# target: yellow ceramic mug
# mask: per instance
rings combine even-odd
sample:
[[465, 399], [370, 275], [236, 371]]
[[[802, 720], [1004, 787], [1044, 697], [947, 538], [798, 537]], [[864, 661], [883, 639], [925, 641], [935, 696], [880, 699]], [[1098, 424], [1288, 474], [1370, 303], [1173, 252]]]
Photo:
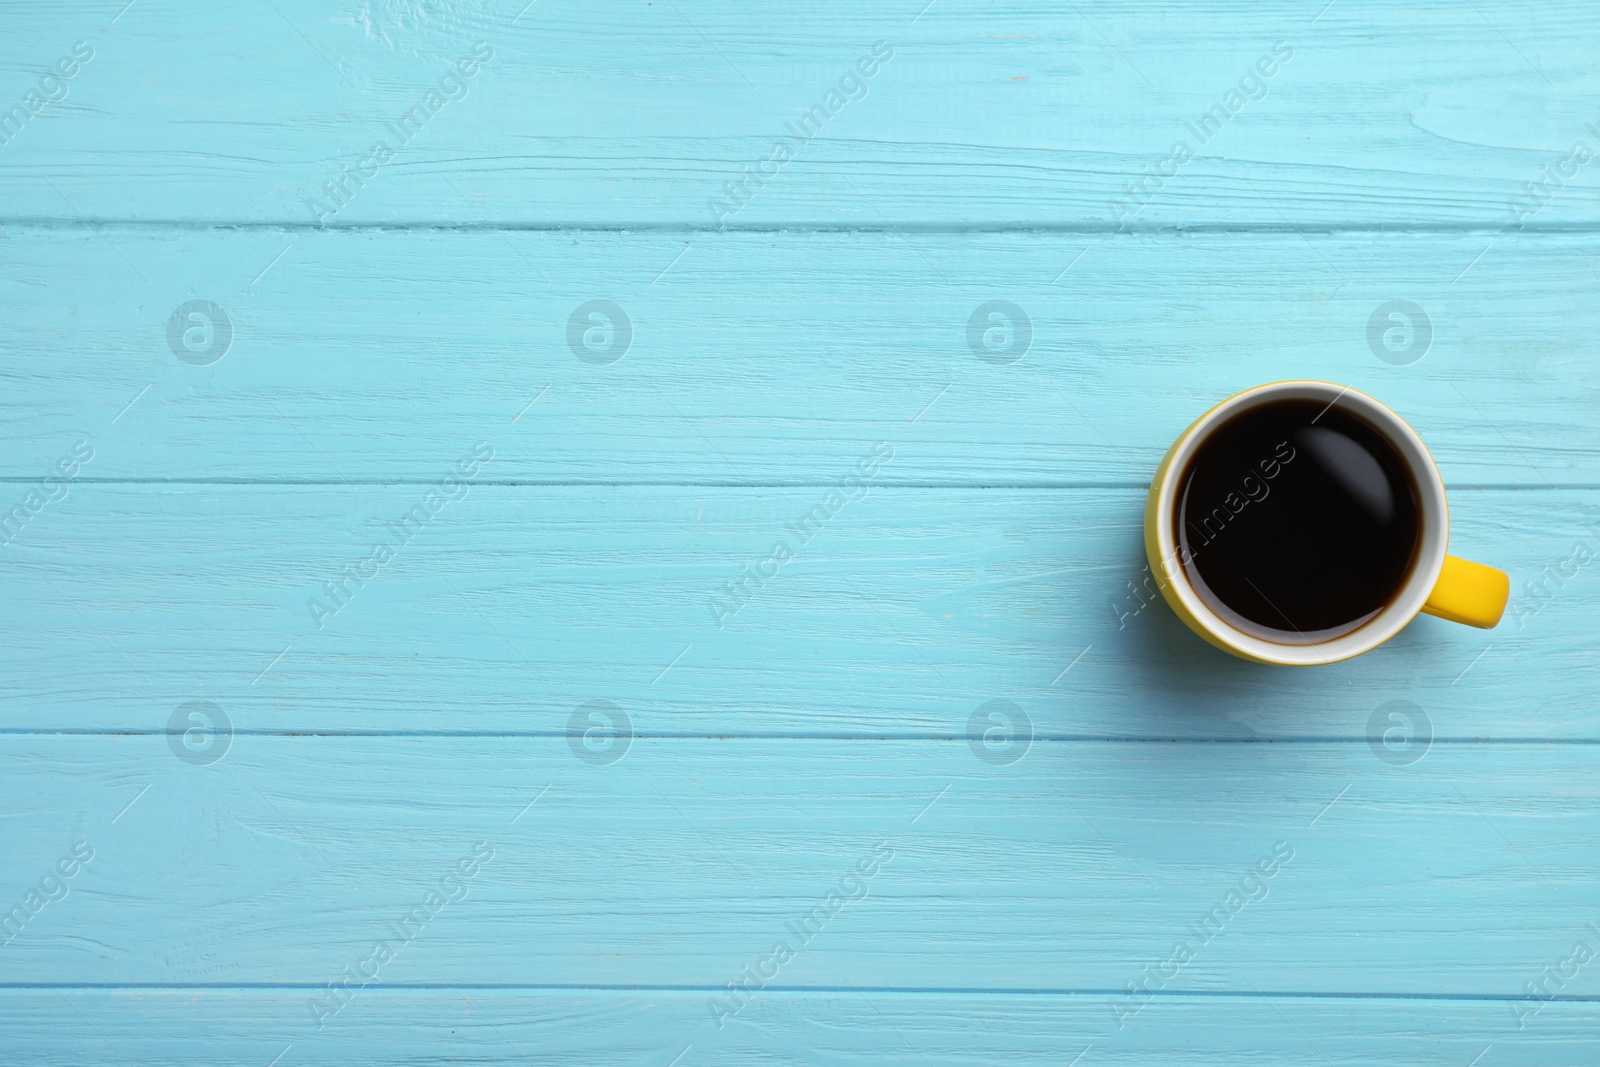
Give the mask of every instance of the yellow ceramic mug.
[[[1169, 448], [1155, 475], [1149, 493], [1145, 517], [1145, 542], [1151, 568], [1167, 601], [1186, 625], [1207, 641], [1235, 655], [1259, 662], [1288, 665], [1316, 665], [1347, 659], [1376, 647], [1397, 633], [1420, 612], [1479, 627], [1494, 627], [1501, 618], [1509, 596], [1509, 577], [1499, 570], [1448, 555], [1449, 522], [1445, 491], [1439, 471], [1419, 436], [1402, 418], [1376, 400], [1348, 387], [1317, 381], [1288, 381], [1262, 385], [1226, 399], [1191, 424]], [[1215, 613], [1195, 591], [1180, 560], [1173, 519], [1180, 475], [1198, 448], [1221, 423], [1251, 406], [1283, 400], [1317, 400], [1358, 415], [1387, 439], [1407, 465], [1419, 495], [1420, 543], [1408, 577], [1398, 594], [1377, 615], [1353, 631], [1316, 643], [1280, 644], [1240, 630]]]

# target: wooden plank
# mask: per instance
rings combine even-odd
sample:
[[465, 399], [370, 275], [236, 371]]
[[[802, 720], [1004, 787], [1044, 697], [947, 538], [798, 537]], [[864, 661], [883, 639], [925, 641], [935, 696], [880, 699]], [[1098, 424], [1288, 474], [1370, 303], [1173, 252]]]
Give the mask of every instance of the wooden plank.
[[[1600, 217], [1591, 174], [1570, 155], [1577, 140], [1599, 150], [1595, 23], [1587, 0], [1502, 2], [1491, 14], [1442, 0], [1395, 6], [1368, 0], [1267, 15], [1243, 0], [1184, 5], [961, 4], [869, 3], [831, 9], [754, 7], [734, 2], [523, 8], [523, 4], [367, 5], [355, 14], [300, 0], [272, 4], [144, 5], [122, 14], [6, 3], [5, 108], [21, 103], [78, 40], [94, 51], [72, 79], [44, 84], [39, 113], [22, 112], [0, 170], [5, 219], [128, 219], [311, 224], [478, 223], [481, 218], [545, 226], [1017, 225], [1116, 228], [1130, 202], [1134, 227], [1480, 225], [1515, 231], [1533, 205], [1524, 183], [1541, 181], [1553, 191], [1532, 226], [1594, 226]], [[730, 220], [708, 205], [756, 167], [773, 173]], [[347, 166], [364, 172], [334, 216], [311, 204]], [[815, 105], [836, 111], [807, 141], [787, 129]], [[469, 78], [443, 82], [480, 41], [494, 56]], [[867, 80], [846, 81], [878, 41], [894, 55]], [[395, 124], [419, 105], [429, 110], [405, 132]], [[774, 162], [778, 143], [794, 157]]]
[[1550, 1002], [1518, 1032], [1511, 1001], [1162, 997], [1122, 1033], [1107, 1024], [1107, 1011], [1094, 998], [885, 993], [867, 990], [800, 994], [769, 990], [719, 1031], [707, 1021], [703, 992], [513, 991], [462, 986], [424, 991], [374, 987], [320, 1032], [311, 1028], [302, 990], [6, 990], [0, 993], [0, 1016], [18, 1059], [43, 1067], [64, 1067], [122, 1056], [141, 1064], [261, 1067], [282, 1052], [279, 1067], [370, 1062], [380, 1048], [387, 1063], [673, 1064], [690, 1067], [720, 1064], [961, 1065], [986, 1062], [1063, 1067], [1081, 1052], [1079, 1067], [1153, 1063], [1221, 1067], [1252, 1061], [1302, 1067], [1348, 1064], [1366, 1067], [1413, 1067], [1417, 1063], [1466, 1064], [1489, 1048], [1483, 1062], [1534, 1067], [1587, 1067], [1594, 1062], [1600, 1010], [1594, 1003]]
[[[827, 490], [474, 486], [425, 524], [395, 525], [427, 496], [423, 487], [88, 485], [47, 506], [3, 551], [9, 609], [0, 620], [7, 729], [163, 731], [178, 705], [203, 697], [222, 706], [236, 729], [252, 731], [477, 731], [563, 735], [575, 710], [593, 699], [615, 702], [640, 735], [968, 736], [974, 714], [992, 699], [1017, 704], [1039, 738], [1365, 739], [1380, 708], [1395, 699], [1414, 703], [1440, 738], [1600, 739], [1594, 649], [1596, 574], [1577, 546], [1600, 555], [1596, 492], [1473, 491], [1453, 493], [1453, 551], [1507, 568], [1517, 595], [1505, 622], [1489, 633], [1422, 616], [1384, 648], [1332, 668], [1264, 668], [1222, 655], [1184, 628], [1144, 582], [1140, 490], [936, 490], [875, 487], [801, 540], [794, 531]], [[795, 553], [781, 564], [772, 553], [781, 540]], [[1529, 690], [1529, 663], [1540, 676], [1537, 696]]]
[[[496, 448], [488, 477], [511, 481], [752, 485], [835, 484], [880, 440], [896, 447], [884, 484], [1143, 486], [1173, 437], [1212, 403], [1252, 384], [1289, 377], [1330, 378], [1373, 393], [1412, 420], [1434, 450], [1449, 485], [1600, 485], [1600, 371], [1593, 240], [1580, 234], [1500, 243], [1480, 234], [1302, 236], [1221, 234], [1120, 239], [1101, 245], [1049, 234], [741, 234], [688, 242], [669, 234], [377, 233], [279, 234], [140, 229], [9, 232], [0, 278], [8, 304], [0, 474], [33, 481], [83, 440], [96, 450], [86, 478], [391, 482], [433, 479], [479, 440]], [[610, 363], [625, 335], [581, 310], [596, 300], [616, 303], [632, 329], [624, 356]], [[192, 300], [221, 304], [232, 336], [184, 315]], [[982, 310], [993, 300], [1013, 302], [1030, 325], [1013, 329]], [[1414, 302], [1427, 329], [1386, 317], [1392, 300]], [[1385, 332], [1420, 362], [1386, 363]]]
[[[720, 987], [755, 966], [771, 988], [993, 990], [1093, 994], [1101, 1007], [1129, 981], [1179, 991], [1515, 996], [1584, 940], [1596, 948], [1594, 883], [1600, 871], [1600, 782], [1594, 745], [1436, 744], [1421, 763], [1394, 768], [1356, 744], [1040, 744], [1008, 767], [976, 759], [965, 740], [896, 742], [639, 739], [613, 764], [578, 758], [563, 738], [238, 737], [224, 759], [203, 767], [175, 758], [164, 737], [1, 737], [7, 866], [2, 900], [18, 904], [75, 846], [94, 855], [0, 952], [0, 983], [323, 984], [353, 966], [382, 983]], [[1600, 972], [1581, 966], [1550, 992], [1596, 998]]]

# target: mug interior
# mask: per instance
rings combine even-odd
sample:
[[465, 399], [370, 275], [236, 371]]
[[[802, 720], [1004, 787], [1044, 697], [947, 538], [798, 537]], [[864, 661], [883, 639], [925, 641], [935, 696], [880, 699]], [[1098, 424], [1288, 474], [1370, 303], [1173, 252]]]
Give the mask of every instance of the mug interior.
[[[1286, 381], [1256, 387], [1228, 399], [1195, 422], [1173, 446], [1156, 505], [1157, 541], [1176, 595], [1194, 619], [1218, 641], [1252, 659], [1287, 665], [1311, 665], [1334, 662], [1366, 652], [1392, 637], [1421, 610], [1443, 567], [1448, 541], [1448, 513], [1443, 481], [1423, 442], [1403, 419], [1373, 398], [1348, 387], [1321, 381]], [[1182, 475], [1197, 449], [1220, 424], [1243, 411], [1262, 404], [1293, 399], [1320, 401], [1361, 417], [1389, 441], [1408, 468], [1418, 495], [1420, 526], [1419, 544], [1406, 581], [1385, 607], [1359, 627], [1325, 641], [1292, 644], [1273, 641], [1241, 630], [1214, 611], [1192, 586], [1190, 573], [1180, 562], [1173, 518]]]

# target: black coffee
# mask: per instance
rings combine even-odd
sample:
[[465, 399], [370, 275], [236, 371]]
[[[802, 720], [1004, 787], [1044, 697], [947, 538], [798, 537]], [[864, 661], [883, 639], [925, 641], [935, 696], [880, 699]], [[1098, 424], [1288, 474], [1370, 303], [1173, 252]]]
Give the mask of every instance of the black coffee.
[[1323, 400], [1281, 400], [1250, 408], [1217, 425], [1180, 474], [1174, 530], [1182, 566], [1193, 587], [1212, 610], [1245, 633], [1280, 643], [1299, 644], [1327, 640], [1356, 629], [1379, 613], [1405, 586], [1420, 543], [1419, 496], [1408, 467], [1383, 434], [1361, 418]]

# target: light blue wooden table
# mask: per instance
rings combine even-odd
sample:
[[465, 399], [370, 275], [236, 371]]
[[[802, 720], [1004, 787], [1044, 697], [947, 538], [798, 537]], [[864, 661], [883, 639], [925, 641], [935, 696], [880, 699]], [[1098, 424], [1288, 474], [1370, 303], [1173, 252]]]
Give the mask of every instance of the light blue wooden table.
[[[1600, 1064], [1600, 563], [1600, 33], [1592, 2], [1193, 4], [922, 0], [807, 6], [692, 0], [577, 5], [566, 0], [5, 2], [0, 13], [0, 589], [0, 1064], [495, 1064], [1584, 1065]], [[1512, 610], [1491, 633], [1422, 617], [1387, 647], [1332, 669], [1264, 669], [1198, 641], [1143, 587], [1142, 493], [1165, 446], [1198, 411], [1247, 385], [1296, 376], [1348, 382], [1396, 407], [1429, 441], [1452, 493], [1453, 551], [1512, 573]]]

